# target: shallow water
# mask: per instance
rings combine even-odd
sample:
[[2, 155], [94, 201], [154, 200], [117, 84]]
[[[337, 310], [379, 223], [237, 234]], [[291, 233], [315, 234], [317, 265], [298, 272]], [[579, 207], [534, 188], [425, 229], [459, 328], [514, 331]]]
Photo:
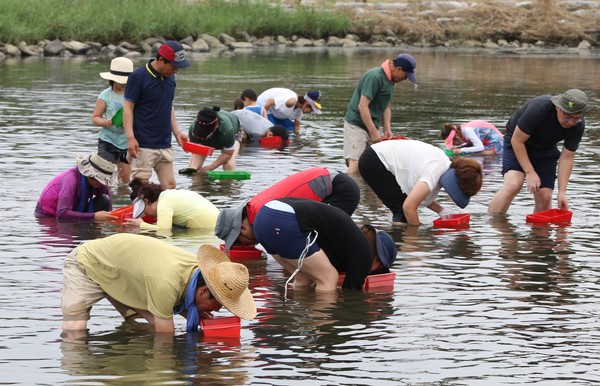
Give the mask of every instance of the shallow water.
[[[397, 275], [392, 291], [366, 292], [343, 291], [328, 297], [292, 291], [283, 299], [285, 275], [273, 259], [244, 260], [252, 275], [251, 284], [260, 312], [256, 321], [244, 322], [240, 340], [215, 340], [184, 332], [184, 319], [176, 318], [177, 337], [165, 339], [123, 324], [107, 301], [95, 306], [87, 335], [77, 342], [64, 342], [60, 335], [61, 266], [65, 255], [80, 242], [131, 229], [116, 224], [64, 223], [36, 220], [32, 214], [40, 191], [51, 177], [74, 164], [75, 155], [93, 152], [98, 130], [89, 122], [97, 94], [106, 86], [98, 75], [109, 63], [75, 59], [7, 61], [1, 67], [0, 130], [1, 229], [0, 270], [0, 383], [25, 385], [102, 384], [329, 385], [468, 384], [588, 384], [600, 382], [600, 314], [597, 301], [600, 294], [599, 231], [600, 205], [597, 198], [600, 159], [598, 111], [590, 114], [568, 191], [574, 216], [571, 225], [545, 227], [526, 225], [525, 216], [532, 211], [532, 198], [524, 191], [514, 202], [507, 216], [491, 217], [486, 214], [487, 204], [501, 183], [501, 160], [496, 157], [476, 157], [484, 165], [485, 187], [472, 201], [470, 229], [455, 231], [434, 229], [434, 215], [421, 210], [423, 226], [407, 228], [391, 227], [391, 216], [360, 178], [362, 197], [354, 218], [358, 224], [369, 222], [393, 235], [400, 253], [393, 269]], [[287, 86], [300, 92], [316, 88], [323, 92], [324, 115], [306, 117], [301, 136], [284, 150], [244, 147], [237, 168], [253, 172], [250, 181], [216, 181], [177, 175], [177, 187], [200, 192], [220, 207], [233, 205], [297, 170], [323, 165], [344, 170], [341, 127], [347, 101], [361, 73], [395, 54], [389, 50], [329, 50], [251, 51], [222, 56], [194, 55], [193, 66], [177, 75], [176, 114], [184, 130], [200, 107], [218, 105], [228, 110], [242, 89], [250, 87], [260, 91], [273, 86]], [[440, 145], [437, 133], [443, 122], [487, 119], [501, 128], [522, 102], [535, 95], [557, 93], [576, 87], [599, 96], [600, 74], [597, 56], [573, 54], [524, 56], [499, 53], [426, 51], [414, 52], [418, 62], [418, 90], [408, 83], [398, 84], [393, 101], [393, 132]], [[201, 243], [220, 243], [211, 232], [180, 230], [156, 236], [194, 252]], [[128, 204], [128, 188], [122, 185], [116, 191], [115, 206]], [[187, 155], [177, 146], [175, 169], [186, 167]], [[440, 201], [449, 202], [442, 191]]]

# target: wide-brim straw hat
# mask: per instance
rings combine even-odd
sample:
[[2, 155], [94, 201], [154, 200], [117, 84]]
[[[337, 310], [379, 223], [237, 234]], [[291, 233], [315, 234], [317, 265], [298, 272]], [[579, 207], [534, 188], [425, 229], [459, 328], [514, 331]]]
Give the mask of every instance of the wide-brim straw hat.
[[118, 57], [111, 60], [110, 71], [108, 72], [101, 72], [100, 74], [101, 78], [113, 81], [120, 84], [127, 84], [128, 76], [133, 72], [134, 68], [133, 62], [129, 59], [124, 57]]
[[110, 187], [115, 187], [117, 178], [116, 174], [117, 164], [105, 159], [96, 153], [89, 156], [82, 155], [76, 156], [76, 163], [79, 171], [83, 176], [94, 178], [105, 186]]
[[201, 273], [210, 291], [217, 301], [235, 315], [243, 319], [249, 320], [254, 319], [257, 313], [256, 306], [252, 294], [248, 288], [249, 278], [249, 273], [247, 268], [243, 264], [231, 262], [227, 255], [213, 246], [205, 244], [200, 246], [197, 253], [197, 262]]

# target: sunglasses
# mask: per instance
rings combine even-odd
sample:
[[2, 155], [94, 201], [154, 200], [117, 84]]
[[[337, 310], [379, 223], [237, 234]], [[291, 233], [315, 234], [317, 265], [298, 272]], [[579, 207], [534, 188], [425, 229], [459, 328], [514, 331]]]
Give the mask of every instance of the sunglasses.
[[562, 113], [565, 121], [573, 123], [579, 123], [583, 121], [584, 117], [583, 115], [575, 116], [572, 115], [565, 112], [566, 111], [561, 110]]

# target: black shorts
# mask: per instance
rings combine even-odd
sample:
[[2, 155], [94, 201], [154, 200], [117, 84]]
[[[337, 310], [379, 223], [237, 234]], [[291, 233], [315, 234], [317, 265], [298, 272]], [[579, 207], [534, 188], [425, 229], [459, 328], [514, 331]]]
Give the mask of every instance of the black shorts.
[[98, 139], [98, 154], [104, 158], [111, 161], [115, 163], [119, 162], [123, 163], [128, 164], [127, 157], [127, 149], [120, 149], [115, 146], [111, 143]]
[[[557, 165], [560, 155], [560, 151], [556, 148], [541, 150], [534, 150], [528, 149], [527, 153], [530, 161], [541, 181], [540, 188], [549, 188], [553, 190], [555, 185]], [[512, 147], [505, 147], [503, 155], [503, 165], [502, 172], [503, 176], [507, 172], [511, 170], [519, 171], [524, 173], [522, 168], [517, 159]]]

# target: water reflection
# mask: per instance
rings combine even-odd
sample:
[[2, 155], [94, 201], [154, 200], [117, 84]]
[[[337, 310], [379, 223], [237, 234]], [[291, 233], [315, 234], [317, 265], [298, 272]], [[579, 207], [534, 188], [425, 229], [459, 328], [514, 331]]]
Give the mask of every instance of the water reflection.
[[[378, 385], [419, 384], [515, 384], [600, 383], [597, 343], [600, 326], [596, 304], [600, 291], [600, 264], [597, 259], [600, 234], [600, 205], [598, 201], [600, 111], [591, 112], [569, 186], [573, 220], [567, 227], [532, 226], [524, 222], [534, 205], [530, 195], [521, 193], [506, 217], [488, 217], [487, 204], [500, 185], [501, 158], [476, 156], [483, 166], [484, 187], [467, 208], [471, 215], [470, 227], [458, 230], [435, 229], [430, 225], [437, 215], [424, 210], [421, 227], [392, 227], [389, 213], [360, 177], [361, 200], [353, 218], [358, 224], [369, 223], [392, 234], [400, 253], [392, 269], [397, 273], [393, 291], [371, 293], [342, 291], [325, 298], [310, 292], [292, 291], [283, 299], [286, 274], [270, 257], [240, 261], [248, 267], [259, 313], [257, 321], [243, 323], [240, 340], [207, 339], [201, 335], [183, 335], [183, 318], [175, 320], [182, 333], [169, 341], [143, 331], [143, 326], [125, 325], [108, 303], [97, 306], [89, 333], [80, 339], [62, 340], [59, 336], [63, 258], [80, 242], [115, 233], [134, 231], [118, 223], [66, 223], [32, 217], [40, 190], [51, 177], [70, 166], [75, 155], [94, 151], [99, 131], [90, 122], [95, 100], [103, 84], [98, 75], [109, 63], [55, 58], [5, 62], [1, 64], [0, 129], [0, 209], [2, 221], [0, 255], [1, 329], [0, 380], [14, 384], [245, 384], [288, 385], [296, 383]], [[395, 50], [305, 49], [254, 51], [229, 55], [194, 55], [193, 65], [179, 75], [175, 107], [179, 124], [186, 128], [202, 105], [229, 106], [244, 88], [264, 89], [281, 85], [300, 90], [316, 88], [323, 92], [323, 115], [306, 117], [300, 136], [284, 149], [244, 146], [237, 166], [252, 173], [251, 180], [210, 180], [201, 175], [176, 176], [178, 187], [199, 192], [220, 208], [234, 205], [298, 170], [319, 166], [345, 171], [342, 149], [342, 121], [348, 99], [363, 72], [395, 54]], [[443, 146], [438, 132], [443, 122], [485, 119], [500, 128], [523, 102], [533, 96], [580, 87], [598, 100], [600, 72], [595, 56], [562, 55], [523, 56], [500, 53], [427, 51], [411, 51], [418, 60], [419, 90], [398, 84], [392, 103], [394, 133]], [[156, 236], [195, 253], [200, 243], [220, 243], [211, 232], [180, 229]], [[130, 204], [127, 185], [115, 189], [115, 207]], [[189, 156], [176, 146], [174, 170], [185, 167]]]
[[254, 359], [254, 348], [240, 346], [239, 342], [225, 340], [204, 342], [196, 333], [175, 337], [159, 334], [143, 335], [143, 330], [134, 326], [122, 326], [119, 330], [108, 334], [92, 336], [86, 335], [64, 339], [60, 342], [61, 357], [61, 369], [71, 377], [73, 383], [77, 384], [97, 382], [103, 384], [147, 384], [150, 379], [152, 384], [210, 385], [240, 385], [248, 383], [248, 375], [243, 365]]

